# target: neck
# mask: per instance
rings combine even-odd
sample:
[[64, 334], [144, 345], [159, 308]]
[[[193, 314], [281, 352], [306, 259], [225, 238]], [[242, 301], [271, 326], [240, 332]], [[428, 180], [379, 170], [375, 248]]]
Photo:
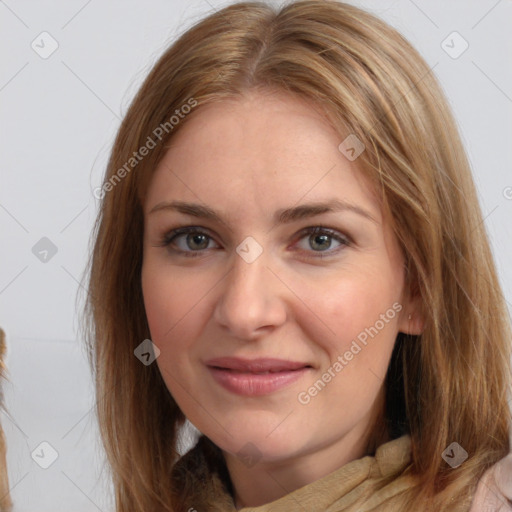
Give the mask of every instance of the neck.
[[[244, 507], [255, 507], [270, 503], [302, 487], [320, 479], [333, 472], [350, 462], [370, 454], [368, 448], [375, 444], [374, 438], [375, 431], [381, 431], [380, 424], [373, 416], [343, 436], [320, 447], [316, 446], [311, 452], [303, 452], [298, 456], [278, 461], [261, 461], [252, 467], [248, 467], [234, 455], [223, 452], [233, 488], [235, 505], [238, 510]], [[377, 444], [381, 444], [389, 440], [388, 435], [380, 435]]]

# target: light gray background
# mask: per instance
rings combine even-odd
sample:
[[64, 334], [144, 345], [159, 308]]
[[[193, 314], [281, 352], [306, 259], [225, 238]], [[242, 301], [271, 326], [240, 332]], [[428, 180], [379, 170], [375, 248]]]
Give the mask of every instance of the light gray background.
[[[109, 483], [102, 462], [93, 409], [94, 399], [89, 369], [79, 337], [75, 299], [85, 264], [89, 237], [98, 204], [91, 192], [100, 184], [113, 138], [130, 101], [152, 64], [172, 40], [198, 19], [227, 2], [199, 0], [105, 1], [94, 0], [24, 1], [0, 1], [0, 40], [3, 64], [0, 71], [1, 139], [1, 163], [0, 214], [2, 247], [0, 265], [0, 324], [7, 333], [9, 380], [4, 386], [8, 412], [0, 415], [7, 437], [10, 484], [16, 512], [103, 511], [113, 510], [108, 497]], [[512, 298], [512, 226], [512, 129], [511, 125], [512, 97], [511, 35], [512, 7], [511, 0], [439, 0], [351, 1], [371, 10], [396, 27], [417, 47], [438, 76], [452, 104], [472, 165], [503, 288], [510, 305]], [[58, 452], [58, 459], [47, 469], [40, 468], [30, 456], [43, 440], [50, 443]], [[469, 48], [455, 60], [440, 45], [455, 30], [469, 43]], [[30, 47], [44, 30], [58, 42], [58, 49], [45, 60]], [[48, 237], [59, 251], [44, 264], [31, 251], [40, 238]], [[460, 40], [445, 43], [460, 49]]]

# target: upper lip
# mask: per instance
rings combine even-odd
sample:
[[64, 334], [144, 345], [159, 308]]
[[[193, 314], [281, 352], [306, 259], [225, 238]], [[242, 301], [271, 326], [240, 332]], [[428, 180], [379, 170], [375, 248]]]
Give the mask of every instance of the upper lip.
[[232, 357], [220, 357], [206, 361], [206, 365], [210, 367], [215, 367], [223, 369], [235, 370], [249, 372], [261, 372], [272, 371], [276, 372], [281, 371], [290, 371], [312, 366], [307, 363], [290, 361], [273, 358], [267, 358], [247, 359]]

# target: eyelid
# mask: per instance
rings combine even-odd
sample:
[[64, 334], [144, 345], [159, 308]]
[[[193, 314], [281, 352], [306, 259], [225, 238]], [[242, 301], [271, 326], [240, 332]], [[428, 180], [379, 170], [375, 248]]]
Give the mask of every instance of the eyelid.
[[317, 234], [323, 234], [338, 242], [340, 245], [335, 248], [330, 248], [325, 251], [319, 251], [300, 249], [294, 249], [294, 252], [306, 253], [308, 259], [324, 259], [337, 257], [338, 253], [348, 247], [352, 247], [353, 243], [352, 238], [344, 233], [336, 229], [323, 226], [310, 226], [298, 232], [294, 239], [293, 246], [297, 245], [303, 238]]
[[327, 227], [327, 226], [320, 225], [318, 226], [313, 226], [305, 228], [298, 232], [295, 239], [300, 239], [307, 235], [311, 235], [317, 233], [326, 234], [337, 240], [350, 244], [354, 243], [353, 239], [346, 233], [334, 228]]
[[[202, 234], [206, 235], [209, 239], [218, 245], [219, 244], [208, 228], [204, 228], [200, 226], [193, 226], [188, 225], [184, 226], [179, 226], [168, 231], [162, 236], [160, 241], [157, 245], [157, 247], [165, 247], [170, 246], [175, 239], [181, 236], [189, 234], [189, 233]], [[191, 251], [184, 251], [180, 249], [172, 249], [168, 249], [178, 254], [184, 254], [194, 256], [205, 252], [205, 250]]]

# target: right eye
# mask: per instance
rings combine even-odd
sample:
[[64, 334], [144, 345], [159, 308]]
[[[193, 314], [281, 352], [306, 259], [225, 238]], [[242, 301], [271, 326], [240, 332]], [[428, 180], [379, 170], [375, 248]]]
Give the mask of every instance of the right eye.
[[[164, 236], [159, 245], [163, 247], [169, 247], [169, 250], [187, 257], [194, 257], [198, 256], [207, 249], [211, 249], [210, 243], [214, 242], [212, 237], [202, 230], [201, 228], [193, 226], [188, 226], [186, 227], [178, 228], [170, 231]], [[175, 245], [177, 249], [173, 247]]]

